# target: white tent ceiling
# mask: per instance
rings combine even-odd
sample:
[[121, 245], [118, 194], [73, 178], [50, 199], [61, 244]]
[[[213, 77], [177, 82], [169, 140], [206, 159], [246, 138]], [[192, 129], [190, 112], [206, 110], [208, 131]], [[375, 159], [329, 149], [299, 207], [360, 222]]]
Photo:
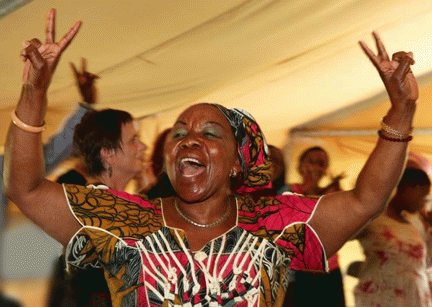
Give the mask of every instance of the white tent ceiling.
[[204, 101], [220, 103], [227, 106], [247, 109], [258, 119], [270, 143], [278, 145], [285, 143], [287, 132], [291, 127], [372, 96], [383, 88], [378, 75], [358, 46], [357, 40], [365, 40], [373, 47], [370, 31], [376, 30], [380, 33], [389, 51], [412, 50], [418, 62], [412, 69], [419, 76], [432, 68], [431, 41], [432, 2], [425, 0], [412, 1], [406, 0], [378, 1], [320, 0], [206, 0], [202, 1], [180, 0], [93, 1], [89, 0], [33, 0], [0, 19], [0, 47], [2, 51], [0, 59], [0, 119], [2, 123], [0, 131], [0, 146], [9, 122], [9, 113], [13, 109], [20, 91], [22, 65], [18, 56], [23, 42], [34, 37], [43, 38], [46, 11], [51, 7], [57, 8], [57, 34], [59, 38], [77, 20], [83, 20], [83, 28], [64, 55], [58, 68], [51, 87], [47, 120], [50, 129], [46, 136], [57, 127], [61, 118], [71, 111], [79, 99], [68, 64], [69, 60], [78, 63], [82, 56], [88, 60], [90, 70], [101, 77], [98, 81], [100, 108], [111, 107], [127, 110], [139, 119], [148, 115], [153, 127], [149, 135], [171, 124], [175, 115], [189, 104]]

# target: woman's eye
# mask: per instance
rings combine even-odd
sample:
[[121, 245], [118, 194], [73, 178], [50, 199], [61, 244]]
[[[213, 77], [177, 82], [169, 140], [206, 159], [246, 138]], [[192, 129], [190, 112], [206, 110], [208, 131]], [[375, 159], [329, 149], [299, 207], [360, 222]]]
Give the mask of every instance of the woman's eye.
[[220, 138], [220, 134], [217, 130], [213, 129], [204, 129], [202, 133], [203, 133], [204, 136], [212, 138]]
[[177, 129], [172, 132], [172, 137], [173, 139], [177, 139], [185, 136], [186, 135], [186, 131], [183, 129]]

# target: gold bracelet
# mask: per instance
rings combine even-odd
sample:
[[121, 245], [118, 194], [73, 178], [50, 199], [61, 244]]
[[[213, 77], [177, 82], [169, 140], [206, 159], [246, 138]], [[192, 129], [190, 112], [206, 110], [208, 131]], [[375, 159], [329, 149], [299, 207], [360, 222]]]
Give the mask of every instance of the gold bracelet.
[[381, 120], [381, 129], [387, 133], [391, 135], [393, 135], [401, 139], [405, 139], [406, 138], [411, 134], [412, 130], [412, 128], [411, 127], [407, 133], [403, 133], [392, 128], [383, 122], [385, 117]]
[[21, 121], [17, 116], [15, 110], [11, 113], [12, 122], [19, 128], [25, 131], [33, 133], [39, 133], [45, 131], [46, 129], [45, 123], [41, 126], [38, 127], [29, 125]]

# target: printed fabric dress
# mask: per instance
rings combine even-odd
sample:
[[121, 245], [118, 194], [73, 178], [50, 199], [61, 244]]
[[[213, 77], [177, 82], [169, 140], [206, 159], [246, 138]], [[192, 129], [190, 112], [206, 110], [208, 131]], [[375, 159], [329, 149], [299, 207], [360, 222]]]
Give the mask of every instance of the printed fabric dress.
[[410, 223], [402, 223], [383, 214], [369, 224], [364, 235], [358, 239], [363, 248], [366, 258], [359, 275], [359, 282], [354, 291], [356, 307], [397, 307], [401, 306], [420, 307], [432, 306], [430, 289], [426, 272], [426, 259], [427, 249], [425, 241], [417, 228]]
[[102, 266], [110, 289], [113, 305], [117, 307], [172, 306], [281, 306], [288, 283], [286, 271], [289, 267], [299, 270], [327, 271], [327, 263], [324, 250], [318, 236], [308, 224], [319, 200], [305, 198], [298, 195], [288, 195], [263, 198], [256, 202], [247, 196], [237, 196], [237, 225], [227, 232], [211, 241], [199, 251], [191, 251], [183, 230], [166, 226], [163, 216], [163, 204], [161, 199], [149, 200], [123, 192], [72, 185], [63, 185], [73, 214], [83, 226], [70, 242], [67, 248], [68, 263], [75, 267]]

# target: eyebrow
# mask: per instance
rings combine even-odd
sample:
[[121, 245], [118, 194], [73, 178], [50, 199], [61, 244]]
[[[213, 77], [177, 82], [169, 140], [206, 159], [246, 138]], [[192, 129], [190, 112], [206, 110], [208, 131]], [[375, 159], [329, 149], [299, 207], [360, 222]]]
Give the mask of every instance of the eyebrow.
[[[217, 122], [211, 121], [207, 121], [209, 122], [206, 122], [202, 125], [205, 126], [212, 125], [216, 125], [221, 127], [223, 128], [225, 127], [221, 124]], [[183, 121], [180, 120], [175, 123], [176, 124], [187, 125], [187, 123]]]
[[136, 138], [138, 138], [139, 140], [140, 136], [138, 132], [134, 134], [133, 134], [129, 140], [127, 141], [131, 141], [135, 139]]
[[224, 128], [223, 125], [222, 125], [219, 123], [211, 121], [207, 122], [206, 123], [205, 121], [204, 126], [212, 125], [216, 125], [221, 127]]

